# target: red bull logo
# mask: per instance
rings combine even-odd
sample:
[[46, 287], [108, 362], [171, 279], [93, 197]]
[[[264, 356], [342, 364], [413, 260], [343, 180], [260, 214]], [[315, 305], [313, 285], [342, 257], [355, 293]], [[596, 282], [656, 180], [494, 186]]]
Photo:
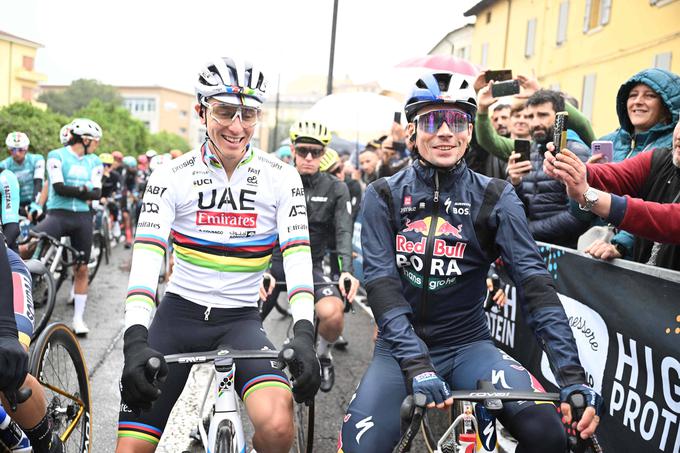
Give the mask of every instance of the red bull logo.
[[[434, 236], [451, 236], [462, 240], [462, 224], [459, 224], [457, 227], [452, 225], [442, 218], [436, 218], [436, 223]], [[406, 220], [406, 227], [401, 231], [406, 232], [418, 232], [424, 236], [428, 236], [433, 217], [425, 217], [427, 218], [412, 221], [409, 219]]]
[[[463, 242], [457, 242], [452, 245], [448, 245], [444, 239], [437, 238], [435, 241], [433, 251], [433, 256], [441, 256], [449, 258], [460, 259], [464, 258], [464, 254], [467, 244]], [[417, 242], [410, 241], [404, 235], [396, 235], [396, 251], [409, 254], [414, 253], [421, 255], [425, 254], [426, 244], [426, 238], [422, 238]]]

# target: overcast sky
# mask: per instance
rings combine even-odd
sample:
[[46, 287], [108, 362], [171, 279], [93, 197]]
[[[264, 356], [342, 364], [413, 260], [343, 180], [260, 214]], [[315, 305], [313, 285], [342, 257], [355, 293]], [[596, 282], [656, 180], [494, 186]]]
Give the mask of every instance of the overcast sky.
[[[199, 66], [212, 56], [244, 55], [267, 70], [270, 86], [275, 86], [277, 74], [281, 72], [282, 84], [304, 74], [326, 74], [328, 66], [333, 5], [333, 0], [244, 0], [240, 1], [132, 0], [0, 0], [0, 30], [40, 43], [45, 47], [39, 50], [36, 68], [48, 76], [47, 84], [66, 84], [77, 78], [93, 78], [113, 85], [142, 85], [155, 84], [193, 92], [193, 83]], [[425, 54], [447, 33], [469, 21], [462, 14], [477, 0], [339, 0], [334, 77], [348, 75], [356, 82], [370, 81], [404, 59]]]

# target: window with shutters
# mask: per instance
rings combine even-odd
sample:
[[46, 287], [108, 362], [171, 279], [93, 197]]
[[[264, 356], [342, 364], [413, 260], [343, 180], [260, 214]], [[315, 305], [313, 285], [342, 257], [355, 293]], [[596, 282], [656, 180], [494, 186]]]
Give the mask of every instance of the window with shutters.
[[29, 56], [23, 56], [22, 65], [23, 69], [24, 69], [28, 71], [33, 71], [34, 67], [34, 58]]
[[581, 111], [587, 118], [590, 122], [592, 118], [594, 103], [594, 98], [596, 78], [596, 74], [589, 74], [584, 76], [583, 86], [582, 97], [581, 103], [582, 107]]
[[586, 0], [586, 6], [585, 10], [583, 31], [586, 33], [590, 31], [595, 30], [609, 23], [610, 19], [612, 3], [613, 0]]
[[565, 0], [560, 3], [559, 10], [556, 45], [562, 45], [566, 41], [567, 29], [569, 6], [569, 1]]
[[529, 58], [533, 56], [535, 51], [535, 42], [536, 34], [537, 18], [532, 18], [527, 23], [527, 30], [525, 48], [525, 57]]
[[662, 69], [669, 71], [671, 70], [671, 66], [672, 52], [666, 52], [655, 55], [654, 60], [654, 67]]
[[22, 100], [29, 101], [33, 100], [34, 94], [34, 89], [31, 87], [22, 86]]

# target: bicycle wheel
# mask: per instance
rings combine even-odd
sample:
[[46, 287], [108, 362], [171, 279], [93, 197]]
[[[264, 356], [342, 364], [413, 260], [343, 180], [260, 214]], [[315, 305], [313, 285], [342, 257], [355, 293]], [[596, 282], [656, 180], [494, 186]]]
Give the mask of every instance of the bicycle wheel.
[[91, 283], [95, 277], [103, 259], [106, 252], [105, 240], [100, 232], [95, 232], [92, 245], [90, 258], [87, 266], [88, 268], [88, 283]]
[[295, 453], [307, 453], [309, 414], [310, 409], [307, 405], [303, 404], [294, 403], [294, 421], [295, 437], [292, 451]]
[[32, 281], [32, 290], [34, 306], [34, 325], [33, 334], [31, 340], [35, 341], [45, 328], [50, 319], [55, 306], [56, 296], [56, 290], [54, 281], [52, 276], [48, 271], [41, 274], [31, 273]]
[[53, 323], [42, 333], [31, 349], [30, 358], [30, 372], [44, 388], [47, 401], [47, 413], [52, 418], [54, 429], [61, 439], [67, 452], [89, 452], [91, 445], [91, 405], [88, 374], [83, 355], [76, 337], [66, 325], [59, 323]]
[[230, 420], [223, 420], [219, 425], [217, 429], [216, 437], [215, 450], [216, 453], [232, 453], [235, 447], [234, 443], [235, 441], [234, 436], [235, 438], [234, 426]]

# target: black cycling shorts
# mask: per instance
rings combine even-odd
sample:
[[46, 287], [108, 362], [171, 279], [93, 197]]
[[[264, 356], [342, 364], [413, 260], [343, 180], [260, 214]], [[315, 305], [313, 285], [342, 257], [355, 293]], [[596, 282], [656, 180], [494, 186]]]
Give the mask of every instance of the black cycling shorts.
[[[149, 328], [149, 346], [165, 355], [177, 353], [184, 353], [214, 350], [224, 346], [239, 350], [268, 348], [275, 349], [266, 336], [257, 308], [211, 309], [206, 322], [206, 307], [189, 301], [175, 294], [166, 293]], [[168, 364], [169, 371], [165, 382], [159, 386], [162, 393], [149, 412], [144, 412], [138, 417], [121, 402], [119, 417], [118, 437], [133, 437], [157, 444], [160, 439], [173, 406], [183, 390], [191, 369], [191, 364]], [[234, 389], [243, 401], [258, 388], [277, 386], [290, 390], [290, 384], [285, 374], [274, 366], [270, 359], [249, 359], [247, 360], [235, 360], [236, 374]]]
[[76, 212], [58, 209], [53, 209], [48, 212], [44, 220], [39, 223], [35, 228], [35, 232], [44, 232], [56, 239], [66, 236], [70, 237], [71, 246], [77, 250], [83, 252], [85, 264], [89, 261], [93, 239], [93, 221], [91, 212]]

